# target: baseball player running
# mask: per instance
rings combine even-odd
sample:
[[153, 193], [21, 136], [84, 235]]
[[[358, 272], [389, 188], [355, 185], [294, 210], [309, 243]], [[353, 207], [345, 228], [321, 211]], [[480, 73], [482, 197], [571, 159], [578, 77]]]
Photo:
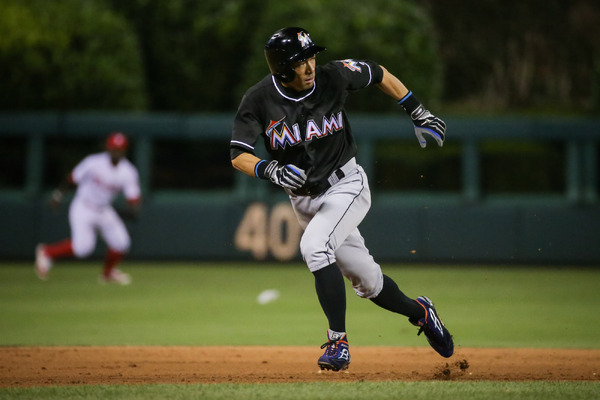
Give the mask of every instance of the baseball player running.
[[[367, 176], [355, 159], [356, 147], [344, 106], [349, 93], [375, 84], [386, 94], [396, 100], [412, 119], [416, 135], [422, 148], [426, 147], [426, 138], [431, 137], [442, 147], [445, 136], [445, 123], [430, 113], [404, 85], [400, 80], [383, 67], [371, 61], [350, 59], [334, 61], [321, 66], [316, 66], [316, 54], [326, 49], [313, 43], [307, 31], [297, 27], [289, 27], [276, 31], [265, 44], [265, 55], [271, 73], [249, 89], [243, 97], [235, 118], [230, 145], [232, 166], [250, 176], [268, 180], [284, 188], [288, 195], [299, 222], [304, 230], [300, 244], [301, 253], [315, 279], [316, 293], [329, 325], [324, 353], [318, 360], [319, 368], [337, 371], [346, 369], [350, 362], [349, 344], [346, 329], [346, 297], [343, 277], [349, 279], [357, 295], [369, 299], [380, 307], [405, 316], [424, 333], [430, 345], [443, 357], [450, 357], [454, 350], [453, 339], [439, 317], [431, 300], [424, 296], [413, 299], [406, 296], [391, 278], [384, 274], [369, 252], [357, 227], [368, 212], [371, 202]], [[258, 139], [264, 143], [270, 159], [260, 159], [253, 153]]]
[[139, 209], [141, 194], [137, 170], [125, 157], [129, 143], [126, 135], [120, 132], [114, 132], [109, 135], [106, 141], [106, 151], [88, 156], [77, 165], [67, 178], [67, 182], [53, 192], [51, 204], [55, 207], [59, 205], [62, 199], [64, 189], [70, 184], [77, 185], [77, 190], [69, 209], [69, 219], [72, 237], [53, 244], [39, 244], [36, 249], [35, 272], [42, 281], [47, 279], [54, 260], [65, 257], [85, 258], [91, 254], [96, 245], [98, 231], [108, 246], [105, 258], [103, 271], [98, 280], [102, 283], [113, 283], [125, 285], [131, 284], [131, 276], [115, 268], [130, 248], [130, 238], [122, 219], [111, 204], [115, 197], [122, 191], [126, 199], [128, 207], [120, 213], [125, 218], [136, 218]]

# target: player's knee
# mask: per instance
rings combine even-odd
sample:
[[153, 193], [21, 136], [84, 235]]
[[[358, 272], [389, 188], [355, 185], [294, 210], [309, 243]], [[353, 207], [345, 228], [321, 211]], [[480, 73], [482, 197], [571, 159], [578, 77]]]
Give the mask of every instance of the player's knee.
[[89, 257], [92, 253], [94, 249], [94, 245], [92, 244], [81, 244], [77, 245], [76, 243], [73, 243], [73, 254], [78, 258], [84, 258]]
[[121, 253], [128, 253], [131, 245], [131, 241], [129, 236], [126, 231], [123, 230], [120, 235], [114, 235], [109, 238], [105, 238], [109, 248]]
[[352, 285], [355, 292], [360, 297], [369, 299], [377, 296], [381, 291], [383, 287], [383, 275], [380, 270], [378, 271], [373, 271], [372, 273], [363, 275], [359, 278], [352, 279]]
[[110, 248], [115, 251], [121, 253], [125, 254], [129, 252], [130, 247], [130, 243], [128, 242], [126, 243], [120, 243], [115, 245], [111, 245]]

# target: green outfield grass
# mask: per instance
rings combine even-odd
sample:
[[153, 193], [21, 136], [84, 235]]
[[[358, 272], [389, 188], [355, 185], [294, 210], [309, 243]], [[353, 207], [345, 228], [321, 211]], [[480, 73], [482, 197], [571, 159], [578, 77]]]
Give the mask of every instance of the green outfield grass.
[[[12, 264], [0, 266], [0, 318], [2, 322], [0, 345], [288, 345], [292, 335], [297, 345], [314, 345], [322, 342], [327, 326], [316, 297], [312, 274], [299, 264], [163, 263], [129, 263], [122, 266], [133, 276], [133, 285], [126, 287], [98, 284], [96, 280], [100, 267], [98, 263], [62, 263], [53, 270], [49, 281], [38, 281], [30, 264]], [[455, 337], [458, 345], [468, 347], [526, 347], [599, 348], [600, 316], [600, 269], [557, 268], [445, 267], [383, 265], [384, 272], [396, 280], [402, 290], [409, 296], [427, 295], [434, 300], [440, 314]], [[354, 345], [426, 346], [405, 318], [380, 309], [369, 301], [356, 296], [348, 285], [348, 328]], [[281, 294], [277, 301], [260, 306], [255, 298], [264, 289], [277, 289]]]
[[[301, 264], [207, 263], [160, 263], [126, 262], [122, 268], [133, 275], [133, 285], [126, 287], [97, 284], [100, 262], [66, 262], [57, 264], [48, 282], [38, 281], [30, 263], [0, 264], [0, 345], [34, 346], [44, 345], [289, 345], [292, 336], [296, 345], [318, 345], [322, 343], [327, 325], [315, 295], [312, 274]], [[382, 264], [384, 272], [396, 280], [402, 290], [409, 296], [427, 295], [433, 299], [441, 316], [455, 337], [457, 346], [486, 347], [599, 348], [600, 316], [600, 269], [537, 267], [470, 267]], [[134, 387], [106, 386], [59, 388], [0, 389], [0, 398], [146, 398], [304, 398], [351, 399], [368, 389], [369, 398], [406, 398], [533, 399], [599, 398], [600, 385], [593, 383], [477, 383], [437, 382], [409, 383], [365, 383], [351, 384], [308, 384], [292, 389], [287, 385], [152, 385]], [[353, 345], [376, 346], [427, 346], [405, 318], [379, 309], [369, 301], [356, 297], [348, 285], [348, 329]], [[256, 300], [258, 294], [265, 289], [276, 289], [281, 293], [278, 300], [261, 306]]]

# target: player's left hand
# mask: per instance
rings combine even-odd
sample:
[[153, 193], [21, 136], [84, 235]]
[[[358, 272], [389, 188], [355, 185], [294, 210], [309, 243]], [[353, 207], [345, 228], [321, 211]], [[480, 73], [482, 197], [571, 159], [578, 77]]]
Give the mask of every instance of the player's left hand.
[[428, 144], [424, 135], [428, 135], [434, 138], [440, 148], [442, 147], [445, 139], [445, 135], [446, 125], [444, 121], [432, 114], [421, 106], [411, 115], [413, 122], [416, 136], [422, 149]]

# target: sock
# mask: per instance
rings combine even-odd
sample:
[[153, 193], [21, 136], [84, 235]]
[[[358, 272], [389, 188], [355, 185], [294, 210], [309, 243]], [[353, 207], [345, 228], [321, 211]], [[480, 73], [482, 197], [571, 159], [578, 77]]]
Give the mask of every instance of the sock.
[[72, 242], [70, 238], [53, 244], [44, 245], [43, 248], [45, 255], [52, 259], [67, 257], [71, 257], [74, 255], [72, 246]]
[[334, 341], [341, 340], [346, 334], [346, 332], [336, 332], [330, 329], [328, 329], [328, 337], [329, 339]]
[[382, 278], [384, 278], [383, 288], [378, 296], [370, 300], [375, 304], [387, 310], [407, 316], [412, 320], [417, 320], [425, 317], [425, 313], [423, 307], [419, 305], [416, 301], [408, 297], [399, 289], [397, 285], [392, 279], [385, 275]]
[[123, 259], [124, 253], [120, 252], [114, 250], [109, 248], [106, 253], [105, 258], [105, 263], [103, 271], [104, 276], [109, 276], [112, 271], [118, 263]]
[[335, 263], [312, 273], [315, 278], [315, 285], [318, 298], [322, 308], [328, 320], [330, 330], [337, 332], [345, 332], [346, 297], [345, 292], [345, 285], [342, 273]]

